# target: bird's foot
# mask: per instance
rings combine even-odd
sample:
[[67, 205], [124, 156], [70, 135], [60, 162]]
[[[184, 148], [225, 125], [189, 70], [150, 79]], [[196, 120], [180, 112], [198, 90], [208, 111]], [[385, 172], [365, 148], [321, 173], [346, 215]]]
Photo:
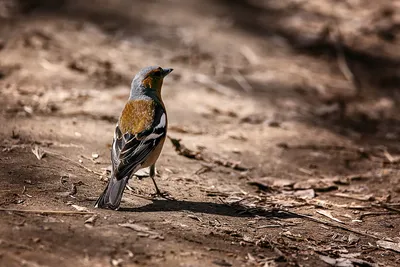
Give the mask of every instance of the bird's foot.
[[168, 200], [176, 200], [169, 192], [163, 191], [165, 192], [157, 191], [159, 192], [152, 193], [151, 196], [153, 198], [162, 198]]

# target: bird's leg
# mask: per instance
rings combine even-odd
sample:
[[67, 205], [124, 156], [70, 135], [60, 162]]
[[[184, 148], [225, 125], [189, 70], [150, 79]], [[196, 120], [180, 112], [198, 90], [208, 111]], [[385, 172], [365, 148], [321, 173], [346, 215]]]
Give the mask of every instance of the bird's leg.
[[155, 176], [155, 164], [154, 164], [150, 166], [150, 176], [154, 184], [156, 191], [155, 195], [168, 200], [176, 200], [171, 196], [170, 196], [168, 192], [161, 192], [158, 187], [156, 183], [154, 178]]
[[155, 164], [154, 164], [150, 166], [150, 176], [154, 184], [156, 191], [156, 195], [162, 196], [162, 194], [157, 185], [154, 178], [155, 176]]

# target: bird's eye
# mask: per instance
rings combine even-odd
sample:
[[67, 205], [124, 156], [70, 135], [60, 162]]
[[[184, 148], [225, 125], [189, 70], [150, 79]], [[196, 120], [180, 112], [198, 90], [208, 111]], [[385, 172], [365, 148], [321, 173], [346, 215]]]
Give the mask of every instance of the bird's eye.
[[153, 76], [156, 77], [161, 77], [161, 71], [155, 71], [154, 73], [153, 71]]

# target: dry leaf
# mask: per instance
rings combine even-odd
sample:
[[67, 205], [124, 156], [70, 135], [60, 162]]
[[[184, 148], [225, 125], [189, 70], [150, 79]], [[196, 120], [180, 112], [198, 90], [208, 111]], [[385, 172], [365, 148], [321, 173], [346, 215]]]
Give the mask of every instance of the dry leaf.
[[76, 205], [71, 205], [72, 207], [79, 211], [83, 212], [87, 212], [89, 210], [85, 207], [84, 207]]
[[352, 233], [350, 233], [348, 239], [348, 243], [351, 244], [356, 244], [360, 239], [358, 236]]
[[85, 226], [86, 225], [94, 226], [94, 224], [97, 218], [97, 215], [94, 215], [92, 216], [86, 220], [85, 220], [84, 224], [85, 222]]
[[32, 153], [36, 156], [38, 160], [41, 160], [46, 154], [43, 149], [42, 150], [39, 146], [35, 145], [33, 149], [32, 147]]
[[163, 236], [158, 233], [154, 231], [150, 230], [150, 228], [146, 226], [137, 224], [129, 223], [125, 223], [123, 224], [119, 224], [119, 226], [131, 229], [132, 230], [143, 233], [148, 234], [150, 238], [157, 238], [163, 240], [164, 238]]
[[178, 154], [192, 159], [203, 160], [203, 157], [199, 151], [194, 151], [187, 148], [180, 142], [182, 140], [169, 137], [170, 140], [175, 149], [175, 150]]
[[305, 190], [299, 190], [294, 192], [294, 195], [300, 198], [305, 199], [311, 199], [315, 197], [315, 193], [314, 189], [309, 189]]
[[242, 166], [241, 166], [240, 162], [230, 161], [232, 160], [227, 160], [219, 158], [207, 158], [203, 155], [201, 151], [194, 151], [187, 148], [182, 144], [180, 139], [176, 139], [168, 136], [171, 142], [175, 149], [175, 150], [178, 154], [191, 159], [194, 159], [211, 163], [221, 166], [234, 169], [234, 170], [243, 171], [249, 170], [249, 168]]
[[348, 267], [352, 267], [354, 266], [350, 259], [342, 258], [335, 259], [328, 256], [320, 255], [320, 259], [326, 263], [332, 266]]
[[263, 266], [264, 267], [275, 267], [278, 265], [274, 262], [276, 261], [271, 260], [270, 261], [266, 261]]
[[[139, 178], [145, 177], [149, 177], [150, 175], [150, 168], [145, 168], [141, 169], [136, 172], [135, 173], [134, 175]], [[158, 173], [157, 170], [155, 170], [156, 174]]]
[[379, 240], [376, 242], [378, 246], [383, 248], [392, 250], [400, 253], [400, 243], [397, 243], [383, 240]]
[[115, 267], [119, 267], [122, 266], [123, 260], [124, 259], [112, 259], [111, 261], [111, 265]]

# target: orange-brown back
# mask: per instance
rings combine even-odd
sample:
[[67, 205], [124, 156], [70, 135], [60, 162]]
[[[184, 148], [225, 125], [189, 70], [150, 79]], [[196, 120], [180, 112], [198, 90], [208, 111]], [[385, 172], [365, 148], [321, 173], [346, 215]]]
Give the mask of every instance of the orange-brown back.
[[122, 112], [119, 122], [119, 126], [122, 133], [128, 133], [136, 134], [141, 132], [147, 129], [152, 125], [154, 118], [154, 108], [155, 102], [152, 100], [130, 100], [125, 106]]

